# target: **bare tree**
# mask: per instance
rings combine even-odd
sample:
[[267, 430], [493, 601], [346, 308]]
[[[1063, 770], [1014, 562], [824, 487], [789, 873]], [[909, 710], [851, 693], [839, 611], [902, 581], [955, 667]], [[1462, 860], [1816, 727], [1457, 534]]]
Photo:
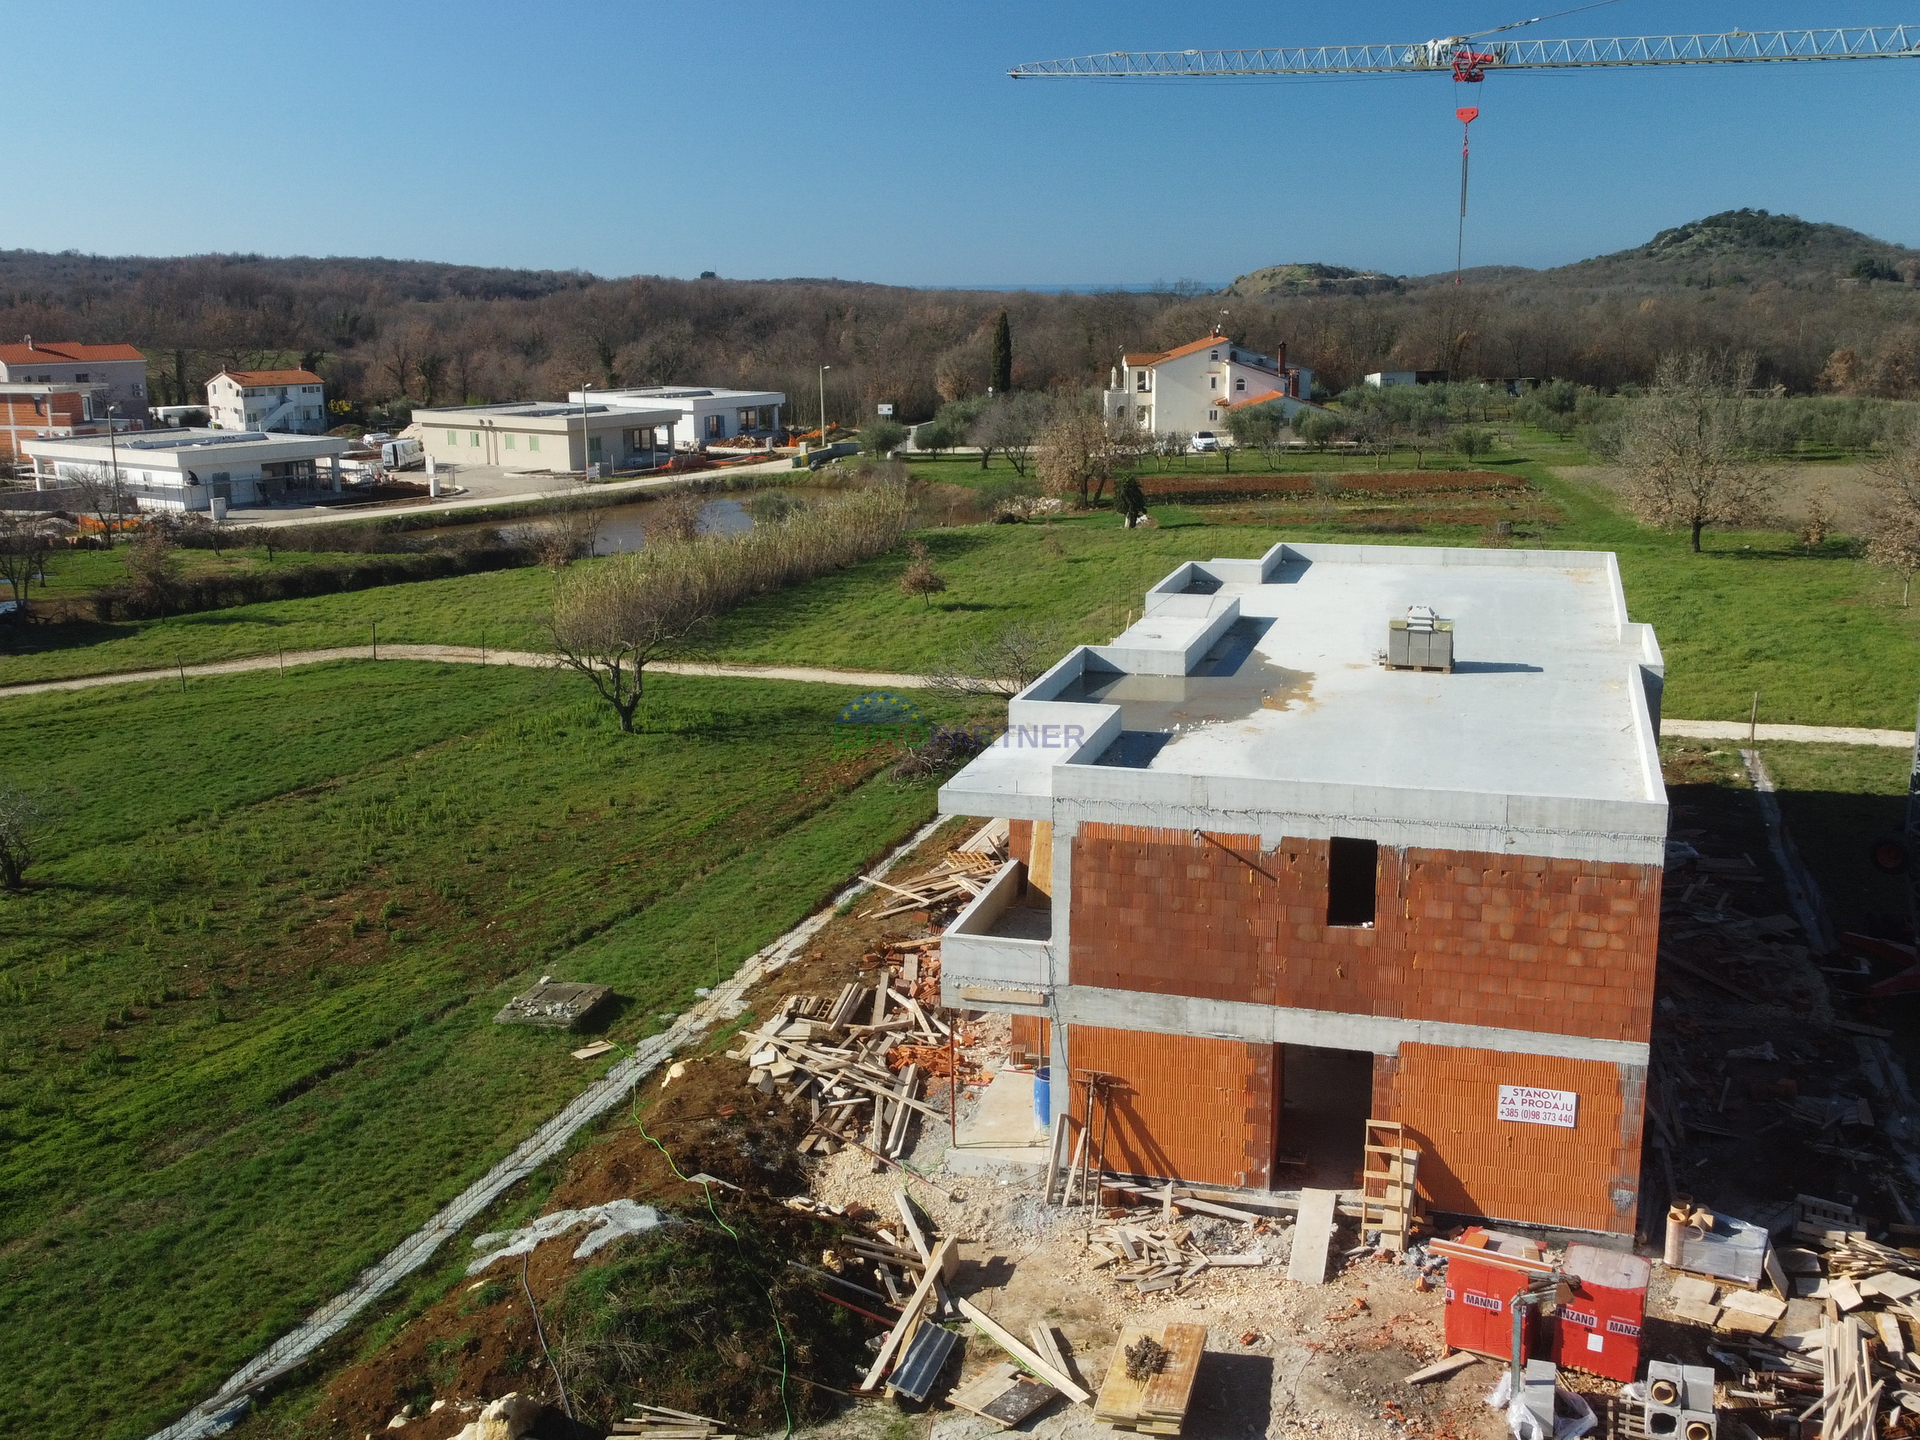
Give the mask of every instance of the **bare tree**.
[[150, 614], [165, 614], [176, 598], [177, 569], [176, 542], [166, 530], [153, 527], [132, 540], [127, 548], [126, 563], [132, 599], [141, 611]]
[[0, 777], [0, 883], [9, 891], [17, 893], [23, 889], [25, 872], [32, 863], [37, 845], [48, 819], [47, 812], [39, 796], [10, 779]]
[[1866, 557], [1872, 564], [1898, 572], [1903, 579], [1902, 607], [1909, 605], [1912, 575], [1920, 566], [1920, 430], [1911, 429], [1898, 441], [1890, 445], [1879, 460], [1868, 467], [1875, 478], [1878, 494], [1870, 511]]
[[1699, 352], [1667, 354], [1659, 361], [1651, 391], [1622, 415], [1617, 454], [1628, 479], [1628, 504], [1641, 519], [1658, 526], [1689, 529], [1693, 552], [1700, 552], [1702, 531], [1709, 525], [1742, 524], [1763, 515], [1772, 490], [1772, 475], [1751, 460], [1743, 397], [1751, 387], [1754, 362], [1747, 355], [1729, 362]]
[[73, 487], [78, 507], [98, 522], [105, 547], [112, 550], [115, 540], [115, 528], [122, 515], [123, 490], [117, 475], [107, 468], [91, 467]]
[[31, 586], [42, 574], [50, 545], [40, 527], [39, 516], [28, 513], [0, 510], [0, 580], [8, 585], [14, 605], [11, 618], [17, 626], [27, 623]]
[[945, 666], [930, 677], [930, 689], [957, 696], [997, 695], [1010, 697], [1027, 688], [1059, 658], [1060, 640], [1058, 626], [1014, 624], [1005, 626], [988, 638], [971, 641], [958, 648]]
[[645, 665], [684, 650], [711, 620], [716, 610], [702, 564], [686, 552], [693, 547], [669, 543], [652, 548], [644, 555], [618, 555], [591, 566], [569, 570], [557, 581], [549, 629], [558, 663], [585, 675], [615, 713], [622, 732], [633, 733], [634, 715], [643, 696]]
[[899, 587], [904, 595], [919, 596], [929, 608], [932, 595], [947, 590], [947, 582], [932, 566], [929, 550], [924, 541], [914, 540], [911, 544], [912, 560], [907, 570], [903, 572], [899, 580]]
[[1082, 405], [1063, 405], [1039, 435], [1035, 455], [1036, 473], [1042, 485], [1052, 494], [1072, 498], [1084, 508], [1100, 497], [1116, 471], [1115, 432], [1101, 415]]
[[699, 538], [701, 517], [706, 502], [703, 496], [691, 490], [677, 490], [654, 502], [648, 507], [643, 523], [645, 537], [650, 544], [662, 541], [689, 542]]

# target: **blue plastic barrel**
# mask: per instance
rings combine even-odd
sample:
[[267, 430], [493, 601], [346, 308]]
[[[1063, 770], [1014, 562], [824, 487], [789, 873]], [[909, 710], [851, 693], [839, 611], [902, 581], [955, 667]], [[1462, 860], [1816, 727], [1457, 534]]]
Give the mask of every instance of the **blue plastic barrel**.
[[1037, 1066], [1034, 1072], [1034, 1111], [1037, 1124], [1041, 1128], [1047, 1128], [1051, 1121], [1050, 1092], [1050, 1077], [1049, 1068], [1045, 1066]]

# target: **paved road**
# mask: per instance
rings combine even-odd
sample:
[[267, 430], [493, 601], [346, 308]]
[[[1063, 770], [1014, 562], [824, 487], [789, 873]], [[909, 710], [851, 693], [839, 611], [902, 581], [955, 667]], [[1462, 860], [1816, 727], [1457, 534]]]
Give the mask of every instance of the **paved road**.
[[[501, 665], [535, 668], [556, 665], [555, 657], [542, 653], [443, 645], [393, 644], [374, 647], [344, 647], [300, 651], [184, 666], [0, 686], [0, 697], [92, 689], [104, 686], [240, 673], [353, 659], [402, 660]], [[648, 667], [656, 673], [858, 685], [876, 689], [926, 689], [934, 683], [929, 676], [802, 666], [765, 666], [694, 662], [661, 662]], [[1912, 732], [1849, 727], [1760, 724], [1754, 738], [1765, 741], [1818, 742], [1906, 749], [1915, 744]], [[1662, 735], [1709, 739], [1746, 740], [1749, 726], [1742, 722], [1663, 719]]]
[[[544, 653], [427, 644], [383, 644], [376, 647], [347, 647], [307, 650], [174, 667], [0, 686], [0, 697], [92, 689], [115, 685], [203, 677], [294, 667], [352, 659], [431, 661], [541, 668], [556, 665], [556, 658]], [[757, 666], [694, 662], [659, 662], [647, 667], [655, 673], [732, 678], [750, 678], [857, 685], [878, 689], [927, 688], [932, 682], [925, 676], [798, 666]]]

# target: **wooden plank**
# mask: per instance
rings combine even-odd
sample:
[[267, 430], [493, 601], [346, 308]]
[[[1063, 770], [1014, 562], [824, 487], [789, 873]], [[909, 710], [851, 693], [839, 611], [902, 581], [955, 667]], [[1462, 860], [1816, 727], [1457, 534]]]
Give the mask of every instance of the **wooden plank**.
[[1129, 1326], [1122, 1329], [1114, 1350], [1094, 1408], [1094, 1417], [1109, 1424], [1136, 1425], [1140, 1418], [1139, 1406], [1148, 1382], [1133, 1380], [1127, 1373], [1126, 1351], [1153, 1332], [1144, 1327]]
[[1066, 1375], [1062, 1374], [978, 1307], [964, 1299], [957, 1299], [956, 1304], [961, 1314], [971, 1321], [991, 1339], [1024, 1367], [1073, 1400], [1084, 1403], [1093, 1397]]
[[905, 1229], [923, 1265], [930, 1263], [931, 1252], [924, 1236], [912, 1213], [912, 1204], [904, 1189], [896, 1189], [894, 1199]]
[[1139, 1408], [1142, 1420], [1164, 1420], [1176, 1422], [1184, 1420], [1208, 1335], [1206, 1326], [1173, 1322], [1165, 1327], [1161, 1343], [1171, 1352], [1164, 1368], [1149, 1381]]
[[955, 1241], [949, 1237], [942, 1240], [900, 1318], [886, 1339], [861, 1384], [861, 1389], [870, 1393], [876, 1389], [895, 1353], [914, 1329], [926, 1304], [930, 1300], [953, 1251]]
[[1479, 1361], [1482, 1357], [1472, 1352], [1460, 1351], [1404, 1377], [1404, 1384], [1421, 1384], [1445, 1377]]
[[1250, 1224], [1266, 1218], [1249, 1211], [1239, 1210], [1212, 1202], [1189, 1197], [1183, 1198], [1176, 1196], [1172, 1202], [1175, 1207], [1217, 1217], [1235, 1220]]
[[1332, 1237], [1337, 1194], [1332, 1190], [1302, 1189], [1299, 1216], [1294, 1232], [1288, 1274], [1289, 1280], [1306, 1285], [1325, 1284], [1329, 1248]]
[[1073, 1378], [1073, 1372], [1069, 1366], [1062, 1343], [1053, 1327], [1042, 1324], [1034, 1324], [1029, 1331], [1037, 1351], [1062, 1374]]

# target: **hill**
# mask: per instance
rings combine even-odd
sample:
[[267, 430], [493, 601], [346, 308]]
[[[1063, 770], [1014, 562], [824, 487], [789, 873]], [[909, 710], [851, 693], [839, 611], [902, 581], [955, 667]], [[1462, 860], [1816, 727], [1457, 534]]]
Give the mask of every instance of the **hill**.
[[1219, 293], [1223, 295], [1252, 298], [1317, 294], [1366, 294], [1403, 289], [1402, 278], [1371, 271], [1363, 271], [1315, 262], [1297, 262], [1265, 267], [1238, 277]]
[[1836, 282], [1913, 281], [1920, 277], [1920, 251], [1884, 241], [1850, 228], [1757, 209], [1742, 209], [1724, 212], [1663, 230], [1643, 245], [1540, 272], [1549, 283], [1603, 284], [1653, 287], [1772, 282], [1798, 286], [1826, 286]]

